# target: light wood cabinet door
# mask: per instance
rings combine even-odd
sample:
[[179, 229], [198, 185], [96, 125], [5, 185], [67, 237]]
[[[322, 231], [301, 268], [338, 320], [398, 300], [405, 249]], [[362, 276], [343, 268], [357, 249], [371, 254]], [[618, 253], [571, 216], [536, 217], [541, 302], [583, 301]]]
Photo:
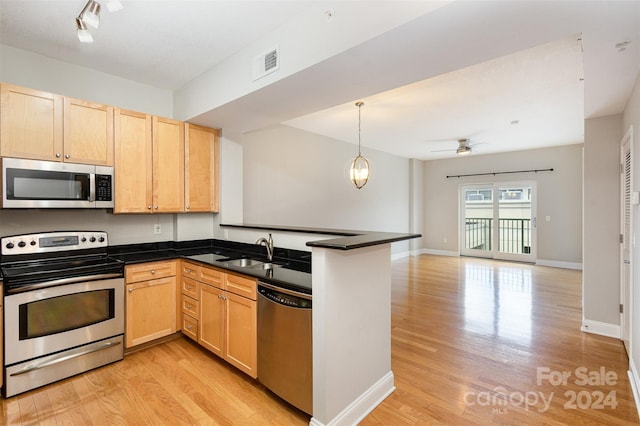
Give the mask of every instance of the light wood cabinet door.
[[114, 123], [115, 132], [114, 177], [115, 194], [114, 199], [114, 213], [152, 213], [152, 164], [152, 120], [150, 115], [120, 109], [116, 109]]
[[172, 334], [176, 332], [176, 277], [168, 277], [126, 285], [126, 334], [125, 339], [127, 348], [151, 341]]
[[224, 359], [225, 329], [225, 310], [224, 291], [218, 288], [204, 284], [200, 286], [200, 316], [198, 322], [198, 342], [203, 346], [220, 357]]
[[167, 119], [154, 116], [153, 121], [153, 201], [153, 210], [157, 213], [183, 212], [184, 208], [184, 123], [176, 120]]
[[2, 157], [13, 157], [55, 161], [62, 161], [63, 137], [63, 97], [58, 95], [24, 88], [3, 83], [0, 87], [0, 153]]
[[91, 164], [109, 166], [113, 166], [114, 134], [113, 124], [114, 114], [114, 107], [102, 105], [65, 97], [64, 102], [64, 150], [63, 161], [72, 163]]
[[219, 212], [219, 130], [185, 123], [185, 212]]
[[228, 292], [225, 293], [226, 310], [226, 326], [225, 359], [230, 363], [238, 368], [253, 378], [257, 378], [257, 302]]

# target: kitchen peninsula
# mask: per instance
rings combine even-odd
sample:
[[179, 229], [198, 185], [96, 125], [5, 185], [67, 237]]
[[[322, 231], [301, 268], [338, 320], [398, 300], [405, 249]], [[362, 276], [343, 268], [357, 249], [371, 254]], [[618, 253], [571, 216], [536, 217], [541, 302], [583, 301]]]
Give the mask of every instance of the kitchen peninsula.
[[393, 373], [391, 369], [391, 243], [420, 237], [420, 234], [351, 231], [254, 225], [224, 225], [220, 227], [229, 227], [319, 234], [338, 237], [307, 242], [312, 251], [313, 323], [313, 415], [310, 425], [357, 424], [395, 389]]

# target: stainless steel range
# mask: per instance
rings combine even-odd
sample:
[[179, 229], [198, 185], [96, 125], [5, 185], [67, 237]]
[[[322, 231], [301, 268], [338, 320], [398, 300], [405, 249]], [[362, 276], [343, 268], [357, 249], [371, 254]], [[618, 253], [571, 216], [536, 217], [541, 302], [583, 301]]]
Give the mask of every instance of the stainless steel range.
[[108, 240], [106, 232], [81, 232], [54, 232], [5, 237], [0, 240], [1, 250], [0, 264], [4, 282], [4, 300], [5, 396], [9, 397], [83, 372], [109, 363], [123, 359], [124, 311], [124, 265], [107, 255]]

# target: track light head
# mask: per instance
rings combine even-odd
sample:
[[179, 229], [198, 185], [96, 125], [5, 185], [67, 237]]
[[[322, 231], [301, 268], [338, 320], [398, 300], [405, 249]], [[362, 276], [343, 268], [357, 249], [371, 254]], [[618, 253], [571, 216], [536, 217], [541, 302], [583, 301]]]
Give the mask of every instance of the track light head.
[[94, 0], [89, 0], [81, 12], [80, 17], [85, 24], [97, 30], [100, 22], [100, 16], [99, 18], [101, 8], [100, 4]]
[[77, 35], [80, 42], [85, 43], [93, 43], [93, 38], [87, 27], [80, 17], [79, 16], [76, 20]]

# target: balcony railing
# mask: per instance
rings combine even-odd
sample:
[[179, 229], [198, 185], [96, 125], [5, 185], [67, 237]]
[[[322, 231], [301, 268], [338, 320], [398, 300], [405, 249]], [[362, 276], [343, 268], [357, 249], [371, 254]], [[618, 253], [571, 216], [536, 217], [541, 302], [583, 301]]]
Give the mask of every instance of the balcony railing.
[[[529, 254], [531, 251], [531, 219], [499, 219], [499, 250], [504, 253], [519, 254]], [[493, 219], [487, 218], [466, 218], [465, 243], [465, 248], [469, 249], [484, 250], [492, 251], [493, 235]]]

